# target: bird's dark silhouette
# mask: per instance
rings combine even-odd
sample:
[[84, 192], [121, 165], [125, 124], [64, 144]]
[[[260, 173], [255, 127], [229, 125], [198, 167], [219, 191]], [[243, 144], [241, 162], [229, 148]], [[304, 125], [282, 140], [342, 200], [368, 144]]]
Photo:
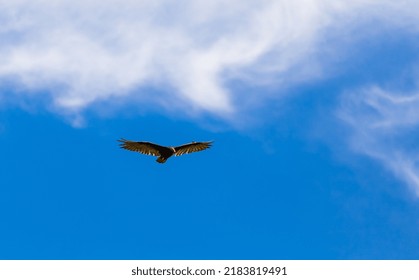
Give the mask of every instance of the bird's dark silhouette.
[[162, 146], [149, 142], [139, 142], [127, 140], [122, 138], [123, 139], [117, 140], [122, 143], [120, 143], [120, 147], [124, 149], [137, 152], [148, 155], [156, 156], [158, 157], [156, 161], [159, 163], [165, 163], [167, 159], [173, 155], [178, 156], [189, 153], [201, 151], [211, 147], [213, 141], [205, 142], [193, 142], [186, 144], [174, 147], [170, 147]]

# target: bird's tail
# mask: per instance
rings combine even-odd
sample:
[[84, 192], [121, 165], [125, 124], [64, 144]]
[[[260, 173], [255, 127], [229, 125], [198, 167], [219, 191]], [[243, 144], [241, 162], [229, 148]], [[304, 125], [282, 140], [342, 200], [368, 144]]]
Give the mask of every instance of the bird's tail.
[[158, 157], [156, 161], [159, 163], [165, 163], [167, 159], [162, 157]]

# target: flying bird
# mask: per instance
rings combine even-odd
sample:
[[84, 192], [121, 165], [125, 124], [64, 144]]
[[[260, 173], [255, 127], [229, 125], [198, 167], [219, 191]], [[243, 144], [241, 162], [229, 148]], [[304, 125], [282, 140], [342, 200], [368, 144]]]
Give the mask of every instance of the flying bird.
[[158, 157], [156, 161], [159, 163], [165, 163], [167, 159], [173, 155], [178, 156], [189, 153], [201, 151], [211, 147], [213, 141], [205, 142], [193, 142], [186, 144], [174, 147], [170, 147], [162, 146], [149, 142], [139, 142], [127, 140], [122, 138], [123, 139], [117, 140], [122, 143], [120, 143], [120, 147], [124, 149], [141, 153], [147, 155], [157, 156]]

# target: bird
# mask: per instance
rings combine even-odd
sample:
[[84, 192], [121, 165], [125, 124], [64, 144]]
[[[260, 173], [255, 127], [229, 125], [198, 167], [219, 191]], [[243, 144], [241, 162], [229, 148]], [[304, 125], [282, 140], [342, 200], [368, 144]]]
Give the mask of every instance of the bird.
[[173, 155], [178, 156], [195, 152], [202, 151], [206, 149], [211, 147], [213, 141], [203, 142], [193, 142], [174, 147], [168, 146], [162, 146], [154, 143], [141, 141], [139, 142], [128, 140], [122, 138], [118, 140], [120, 142], [120, 147], [127, 150], [141, 153], [147, 155], [157, 156], [158, 157], [156, 161], [159, 163], [165, 163], [167, 159]]

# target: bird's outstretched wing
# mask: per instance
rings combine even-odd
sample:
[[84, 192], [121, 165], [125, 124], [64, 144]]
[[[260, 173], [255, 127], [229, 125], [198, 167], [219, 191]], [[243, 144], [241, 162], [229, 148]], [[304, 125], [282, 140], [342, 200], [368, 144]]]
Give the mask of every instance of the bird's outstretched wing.
[[180, 146], [174, 147], [175, 151], [175, 155], [178, 156], [189, 153], [201, 151], [211, 147], [211, 146], [213, 142], [211, 141], [209, 142], [194, 142], [186, 144]]
[[164, 151], [169, 150], [171, 150], [169, 148], [162, 146], [149, 142], [138, 142], [127, 140], [123, 138], [117, 141], [121, 142], [120, 147], [128, 150], [138, 152], [143, 154], [157, 156], [161, 156]]

